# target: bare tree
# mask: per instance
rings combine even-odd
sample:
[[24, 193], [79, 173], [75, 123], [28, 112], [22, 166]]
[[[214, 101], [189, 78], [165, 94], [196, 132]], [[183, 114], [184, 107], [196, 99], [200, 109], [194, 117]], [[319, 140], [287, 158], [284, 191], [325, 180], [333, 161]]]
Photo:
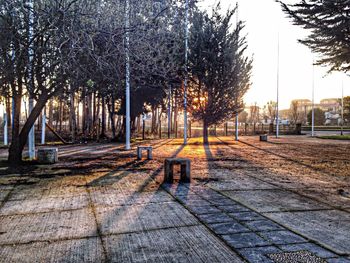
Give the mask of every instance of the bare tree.
[[289, 114], [291, 121], [292, 124], [296, 124], [300, 122], [300, 120], [301, 114], [299, 109], [299, 105], [298, 101], [294, 100], [293, 102], [292, 100], [290, 107]]

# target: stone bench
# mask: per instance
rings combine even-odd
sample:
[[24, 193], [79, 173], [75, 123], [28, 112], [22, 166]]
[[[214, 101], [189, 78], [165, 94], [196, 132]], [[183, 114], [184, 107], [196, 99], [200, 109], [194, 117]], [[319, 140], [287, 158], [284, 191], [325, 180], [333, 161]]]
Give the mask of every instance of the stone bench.
[[148, 160], [152, 160], [153, 156], [152, 155], [152, 149], [154, 149], [150, 146], [138, 146], [137, 149], [137, 159], [140, 160], [142, 159], [142, 151], [145, 150], [147, 151], [147, 158]]
[[54, 164], [54, 163], [58, 162], [58, 148], [39, 148], [37, 152], [37, 159], [40, 164]]
[[264, 135], [260, 135], [260, 141], [264, 141], [267, 142], [268, 140], [268, 135], [266, 134]]
[[191, 181], [190, 170], [191, 172], [190, 164], [190, 160], [185, 158], [167, 158], [169, 159], [165, 159], [164, 168], [164, 181], [168, 183], [172, 183], [173, 182], [174, 172], [174, 165], [180, 165], [181, 169], [181, 174], [180, 181], [184, 182], [188, 182], [187, 183]]

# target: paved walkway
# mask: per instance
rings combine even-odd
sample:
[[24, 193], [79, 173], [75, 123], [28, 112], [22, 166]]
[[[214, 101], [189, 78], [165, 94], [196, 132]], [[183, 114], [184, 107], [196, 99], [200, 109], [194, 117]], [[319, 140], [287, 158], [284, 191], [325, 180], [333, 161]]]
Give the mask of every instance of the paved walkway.
[[[261, 143], [249, 138], [237, 143], [228, 138], [212, 138], [209, 146], [202, 146], [198, 140], [191, 139], [186, 147], [178, 140], [161, 140], [153, 142], [154, 150], [154, 161], [136, 161], [136, 151], [121, 151], [121, 146], [107, 145], [65, 146], [60, 149], [60, 163], [52, 167], [37, 167], [20, 175], [11, 173], [0, 177], [0, 262], [311, 262], [350, 262], [350, 216], [349, 179], [346, 175], [334, 176], [335, 166], [339, 160], [346, 166], [350, 163], [346, 156], [340, 156], [328, 161], [328, 168], [324, 168], [315, 155], [304, 160], [309, 147], [299, 146], [311, 143], [305, 139], [289, 139], [286, 152], [281, 145], [286, 142], [281, 140], [270, 143]], [[193, 182], [189, 184], [162, 184], [164, 158], [175, 156], [191, 158]], [[347, 150], [350, 145], [343, 143], [339, 147]], [[330, 146], [321, 144], [324, 149]]]

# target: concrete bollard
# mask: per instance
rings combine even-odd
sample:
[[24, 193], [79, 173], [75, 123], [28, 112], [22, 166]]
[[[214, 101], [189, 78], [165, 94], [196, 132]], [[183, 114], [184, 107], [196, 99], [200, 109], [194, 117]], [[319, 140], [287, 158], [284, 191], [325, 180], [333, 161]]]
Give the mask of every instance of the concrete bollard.
[[140, 160], [142, 159], [142, 152], [143, 150], [147, 150], [147, 158], [148, 160], [152, 160], [153, 158], [152, 152], [153, 148], [150, 146], [138, 146], [137, 149], [137, 159]]
[[191, 171], [190, 160], [185, 158], [167, 158], [169, 159], [165, 159], [164, 168], [164, 182], [168, 183], [172, 183], [173, 181], [173, 171], [174, 165], [180, 165], [181, 171], [180, 169], [181, 175], [180, 181], [187, 183], [191, 182]]
[[38, 149], [37, 156], [38, 162], [41, 164], [53, 164], [57, 162], [58, 162], [58, 148], [40, 148], [42, 149]]
[[266, 135], [260, 135], [260, 141], [262, 141], [267, 142], [268, 140], [268, 135], [264, 134]]

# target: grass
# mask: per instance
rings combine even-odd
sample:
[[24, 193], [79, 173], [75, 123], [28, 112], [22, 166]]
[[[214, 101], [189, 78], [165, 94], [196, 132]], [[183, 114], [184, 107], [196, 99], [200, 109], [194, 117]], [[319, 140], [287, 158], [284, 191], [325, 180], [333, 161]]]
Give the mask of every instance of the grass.
[[350, 140], [350, 135], [330, 135], [328, 136], [317, 136], [317, 138], [326, 139], [341, 140]]

